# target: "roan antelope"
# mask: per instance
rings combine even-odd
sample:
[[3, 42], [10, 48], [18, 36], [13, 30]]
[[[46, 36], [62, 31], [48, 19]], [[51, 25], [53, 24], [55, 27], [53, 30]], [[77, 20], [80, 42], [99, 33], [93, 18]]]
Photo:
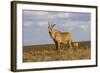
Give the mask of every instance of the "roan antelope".
[[62, 42], [62, 44], [63, 44], [67, 43], [70, 48], [72, 48], [72, 34], [69, 32], [62, 32], [58, 30], [55, 28], [54, 29], [55, 24], [50, 24], [52, 23], [48, 22], [48, 27], [49, 33], [55, 44], [56, 45], [56, 49], [59, 50]]

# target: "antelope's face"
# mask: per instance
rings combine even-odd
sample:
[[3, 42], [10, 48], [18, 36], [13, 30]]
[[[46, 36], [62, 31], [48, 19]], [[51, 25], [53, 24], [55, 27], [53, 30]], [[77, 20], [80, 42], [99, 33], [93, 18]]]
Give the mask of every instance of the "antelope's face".
[[54, 24], [50, 24], [48, 21], [48, 25], [49, 33], [51, 33], [53, 29], [53, 27], [56, 25]]

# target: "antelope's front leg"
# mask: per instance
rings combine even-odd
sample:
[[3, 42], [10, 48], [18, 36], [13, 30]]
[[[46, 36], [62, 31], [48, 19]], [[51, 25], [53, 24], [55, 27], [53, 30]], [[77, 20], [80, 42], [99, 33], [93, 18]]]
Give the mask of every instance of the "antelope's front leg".
[[58, 52], [61, 48], [60, 43], [58, 43]]
[[55, 40], [55, 47], [57, 51], [58, 49], [58, 44]]
[[72, 40], [69, 40], [68, 43], [69, 43], [69, 47], [72, 48]]

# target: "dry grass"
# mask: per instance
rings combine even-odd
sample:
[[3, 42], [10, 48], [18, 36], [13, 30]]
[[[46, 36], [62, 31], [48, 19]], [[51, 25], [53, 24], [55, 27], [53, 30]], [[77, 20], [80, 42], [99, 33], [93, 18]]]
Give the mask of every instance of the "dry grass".
[[23, 49], [23, 62], [38, 62], [42, 61], [40, 62], [45, 61], [53, 61], [68, 60], [75, 60], [90, 59], [91, 57], [91, 53], [90, 42], [79, 42], [79, 47], [77, 48], [73, 47], [71, 50], [71, 48], [67, 48], [66, 45], [62, 45], [60, 50], [58, 52], [56, 49], [54, 44], [40, 45], [28, 46], [24, 46]]

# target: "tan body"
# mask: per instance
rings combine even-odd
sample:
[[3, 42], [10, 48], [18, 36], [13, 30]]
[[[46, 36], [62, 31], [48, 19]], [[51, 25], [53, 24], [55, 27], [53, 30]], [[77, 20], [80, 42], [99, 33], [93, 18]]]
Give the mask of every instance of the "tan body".
[[49, 33], [51, 37], [55, 43], [57, 49], [61, 48], [60, 47], [61, 42], [63, 44], [67, 43], [70, 48], [72, 48], [72, 44], [71, 46], [72, 40], [72, 34], [69, 32], [63, 32], [56, 30], [58, 29], [53, 28], [54, 26], [55, 25], [50, 25], [50, 23], [48, 27], [49, 29]]

